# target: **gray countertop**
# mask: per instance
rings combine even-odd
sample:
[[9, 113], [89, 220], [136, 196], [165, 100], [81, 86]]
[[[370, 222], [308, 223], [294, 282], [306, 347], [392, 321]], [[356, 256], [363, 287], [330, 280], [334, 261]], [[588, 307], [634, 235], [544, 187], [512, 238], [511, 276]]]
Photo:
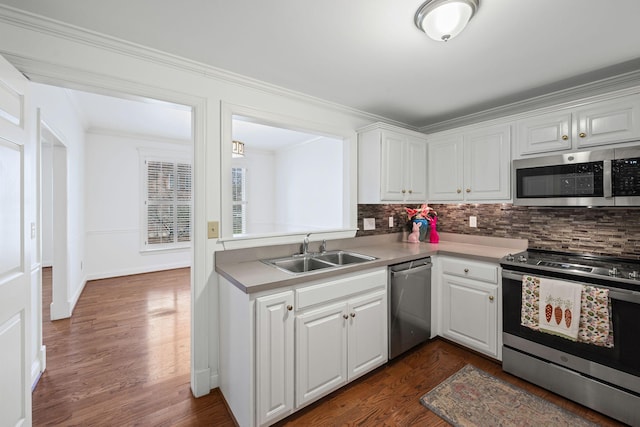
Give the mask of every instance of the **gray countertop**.
[[263, 263], [259, 260], [290, 255], [297, 252], [297, 245], [281, 245], [267, 247], [216, 252], [215, 271], [244, 292], [252, 293], [270, 290], [320, 279], [329, 279], [338, 275], [405, 262], [432, 255], [448, 255], [490, 262], [497, 262], [505, 255], [525, 250], [528, 244], [527, 240], [462, 235], [447, 233], [440, 233], [441, 238], [439, 244], [403, 242], [401, 235], [389, 235], [362, 237], [327, 242], [330, 249], [342, 249], [371, 256], [378, 259], [364, 263], [298, 274], [290, 274]]

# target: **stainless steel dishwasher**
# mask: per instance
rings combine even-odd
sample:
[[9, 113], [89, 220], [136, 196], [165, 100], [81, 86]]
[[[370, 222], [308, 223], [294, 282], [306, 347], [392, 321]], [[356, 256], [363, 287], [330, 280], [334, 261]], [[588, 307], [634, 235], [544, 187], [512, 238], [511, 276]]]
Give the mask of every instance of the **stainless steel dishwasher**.
[[428, 257], [401, 264], [389, 266], [389, 359], [394, 358], [411, 348], [429, 339], [431, 332], [431, 270], [432, 266], [431, 259]]

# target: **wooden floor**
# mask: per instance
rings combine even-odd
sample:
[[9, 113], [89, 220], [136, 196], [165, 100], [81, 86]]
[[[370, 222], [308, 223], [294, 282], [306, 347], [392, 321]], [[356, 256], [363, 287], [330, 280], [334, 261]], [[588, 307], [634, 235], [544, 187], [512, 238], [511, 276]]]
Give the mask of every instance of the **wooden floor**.
[[[183, 269], [88, 282], [71, 319], [49, 322], [51, 270], [46, 268], [43, 279], [44, 342], [47, 347], [47, 368], [33, 394], [33, 426], [130, 426], [233, 426], [233, 421], [218, 390], [198, 400], [192, 397], [189, 386], [189, 360], [190, 312], [189, 269]], [[408, 353], [281, 422], [282, 426], [333, 426], [337, 425], [388, 426], [444, 426], [449, 425], [418, 403], [421, 396], [468, 362], [605, 427], [622, 425], [604, 416], [502, 372], [499, 364], [440, 339], [436, 339]]]

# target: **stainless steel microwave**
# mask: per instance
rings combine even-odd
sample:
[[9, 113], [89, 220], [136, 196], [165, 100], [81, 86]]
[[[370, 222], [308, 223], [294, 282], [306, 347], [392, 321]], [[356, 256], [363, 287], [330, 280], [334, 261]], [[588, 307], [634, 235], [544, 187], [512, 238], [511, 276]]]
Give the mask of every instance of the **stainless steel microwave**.
[[513, 161], [513, 195], [514, 205], [531, 206], [640, 206], [640, 146], [559, 154]]

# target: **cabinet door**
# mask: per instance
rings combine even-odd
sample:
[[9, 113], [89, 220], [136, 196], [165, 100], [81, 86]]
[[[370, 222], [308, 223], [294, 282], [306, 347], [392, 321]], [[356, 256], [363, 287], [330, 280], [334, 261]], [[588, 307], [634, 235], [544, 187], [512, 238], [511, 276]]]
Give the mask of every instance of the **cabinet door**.
[[640, 95], [632, 95], [617, 99], [599, 102], [575, 110], [575, 119], [577, 147], [581, 148], [604, 144], [634, 140], [640, 137]]
[[387, 306], [386, 291], [379, 291], [350, 301], [348, 307], [349, 320], [348, 339], [348, 377], [350, 381], [378, 366], [384, 364], [388, 359]]
[[294, 351], [293, 340], [294, 336], [293, 291], [289, 291], [256, 299], [256, 334], [257, 404], [258, 424], [263, 425], [280, 418], [292, 412], [294, 395]]
[[404, 197], [408, 190], [405, 182], [405, 166], [404, 164], [406, 144], [406, 137], [390, 132], [382, 132], [382, 137], [381, 146], [382, 150], [381, 161], [381, 192], [380, 196], [381, 200], [398, 201], [403, 201]]
[[347, 382], [347, 339], [348, 307], [346, 302], [331, 305], [296, 316], [296, 407], [302, 406], [316, 399], [341, 386]]
[[467, 134], [464, 138], [464, 191], [466, 201], [500, 200], [511, 199], [510, 182], [511, 170], [510, 166], [511, 156], [511, 127], [507, 125], [484, 128]]
[[427, 144], [425, 140], [411, 137], [407, 139], [406, 147], [405, 170], [405, 179], [407, 190], [405, 197], [405, 201], [419, 201], [423, 202], [427, 200]]
[[443, 336], [466, 346], [493, 357], [497, 359], [497, 327], [498, 305], [497, 286], [444, 274], [442, 284], [442, 322]]
[[463, 181], [463, 140], [461, 134], [428, 142], [428, 176], [429, 198], [430, 202], [445, 201], [462, 201], [464, 196], [462, 191]]
[[571, 123], [572, 117], [571, 112], [565, 111], [560, 111], [519, 120], [517, 123], [517, 130], [516, 130], [518, 150], [518, 155], [524, 155], [557, 151], [568, 150], [572, 148], [571, 129]]

